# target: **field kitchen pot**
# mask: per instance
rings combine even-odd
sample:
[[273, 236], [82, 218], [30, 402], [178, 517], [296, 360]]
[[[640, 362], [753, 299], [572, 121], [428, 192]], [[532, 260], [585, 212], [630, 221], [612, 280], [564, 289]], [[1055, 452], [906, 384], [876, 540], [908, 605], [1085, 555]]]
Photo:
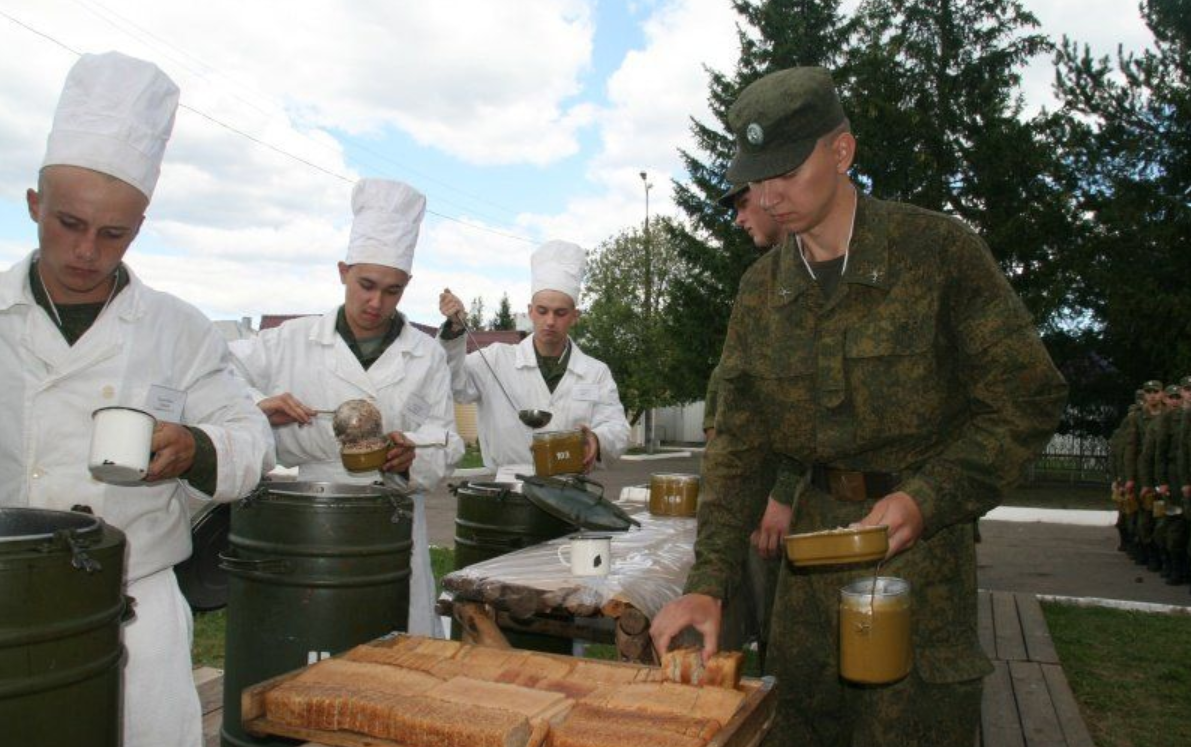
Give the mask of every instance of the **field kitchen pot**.
[[87, 745], [91, 747], [116, 747], [119, 743], [122, 644], [119, 627], [130, 611], [122, 592], [125, 534], [89, 514], [22, 508], [0, 508], [0, 743], [23, 747], [55, 747], [59, 745]]
[[228, 575], [226, 648], [222, 745], [293, 745], [292, 741], [249, 737], [241, 728], [241, 690], [277, 675], [297, 669], [393, 631], [407, 628], [413, 505], [408, 499], [381, 485], [358, 485], [317, 482], [263, 483], [252, 495], [232, 507], [229, 547], [220, 564]]
[[[541, 509], [515, 488], [517, 483], [466, 481], [450, 488], [457, 498], [455, 529], [455, 570], [527, 547], [539, 544], [574, 532], [578, 527]], [[506, 631], [506, 637], [514, 647], [569, 655], [573, 649], [570, 639], [553, 636]], [[452, 627], [452, 637], [458, 639], [458, 625]]]

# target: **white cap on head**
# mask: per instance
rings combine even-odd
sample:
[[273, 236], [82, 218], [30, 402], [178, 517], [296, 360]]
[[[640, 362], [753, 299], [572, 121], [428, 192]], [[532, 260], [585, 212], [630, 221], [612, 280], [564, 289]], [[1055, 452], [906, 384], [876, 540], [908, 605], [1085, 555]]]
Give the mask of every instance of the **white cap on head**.
[[362, 179], [354, 186], [352, 198], [353, 222], [345, 262], [349, 265], [366, 263], [391, 267], [410, 273], [421, 224], [425, 211], [426, 200], [422, 194], [405, 183], [381, 179]]
[[562, 241], [550, 241], [537, 248], [531, 256], [531, 295], [543, 290], [552, 290], [565, 293], [578, 305], [581, 285], [584, 277], [586, 259], [586, 252], [576, 244]]
[[151, 199], [159, 174], [164, 151], [172, 130], [179, 98], [179, 90], [172, 80], [154, 64], [115, 52], [82, 55], [68, 73], [57, 107], [42, 166], [65, 165], [84, 167], [115, 177], [131, 185]]

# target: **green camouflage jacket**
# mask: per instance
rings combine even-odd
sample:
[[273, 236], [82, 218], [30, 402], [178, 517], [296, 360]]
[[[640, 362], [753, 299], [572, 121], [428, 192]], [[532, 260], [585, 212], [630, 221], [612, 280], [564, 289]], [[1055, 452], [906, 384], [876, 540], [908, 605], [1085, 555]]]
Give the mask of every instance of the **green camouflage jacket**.
[[1169, 442], [1170, 427], [1172, 411], [1164, 410], [1146, 421], [1144, 430], [1140, 434], [1141, 450], [1138, 466], [1138, 478], [1142, 487], [1155, 487], [1166, 482], [1165, 447]]
[[1126, 480], [1134, 482], [1136, 492], [1146, 485], [1140, 475], [1145, 434], [1149, 424], [1156, 416], [1152, 416], [1142, 407], [1126, 418], [1124, 426], [1125, 432], [1123, 438], [1123, 460]]
[[[726, 599], [739, 575], [751, 527], [744, 521], [766, 497], [781, 459], [806, 469], [816, 462], [847, 469], [900, 472], [900, 488], [915, 498], [926, 522], [922, 541], [899, 558], [905, 575], [916, 576], [915, 558], [925, 559], [924, 588], [915, 587], [915, 603], [929, 606], [917, 620], [970, 591], [960, 623], [975, 641], [975, 572], [947, 555], [971, 544], [971, 522], [998, 504], [1006, 487], [1016, 481], [1052, 435], [1066, 398], [1066, 386], [1041, 343], [1031, 319], [980, 238], [957, 220], [909, 206], [862, 197], [858, 206], [848, 266], [836, 293], [828, 302], [807, 273], [793, 240], [754, 263], [742, 280], [721, 359], [717, 433], [705, 456], [696, 556], [685, 590]], [[862, 517], [872, 501], [838, 510], [826, 494], [813, 488], [804, 493], [795, 523], [800, 532]]]

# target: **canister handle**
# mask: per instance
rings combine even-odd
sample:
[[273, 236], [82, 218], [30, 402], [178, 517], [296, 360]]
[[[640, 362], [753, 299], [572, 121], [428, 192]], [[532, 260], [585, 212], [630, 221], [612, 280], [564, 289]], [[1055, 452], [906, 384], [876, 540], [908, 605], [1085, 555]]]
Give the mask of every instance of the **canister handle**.
[[219, 556], [221, 569], [231, 571], [267, 573], [278, 575], [286, 575], [292, 572], [291, 563], [285, 559], [277, 558], [246, 559], [237, 557], [228, 553], [221, 553]]

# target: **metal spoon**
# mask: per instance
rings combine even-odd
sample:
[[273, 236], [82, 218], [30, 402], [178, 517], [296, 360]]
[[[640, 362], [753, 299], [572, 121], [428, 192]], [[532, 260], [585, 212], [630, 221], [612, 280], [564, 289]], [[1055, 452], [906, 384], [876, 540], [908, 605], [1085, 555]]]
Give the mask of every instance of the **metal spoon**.
[[549, 423], [552, 418], [552, 412], [536, 409], [519, 409], [503, 385], [484, 353], [482, 348], [475, 339], [461, 314], [457, 314], [453, 319], [456, 324], [460, 325], [475, 348], [497, 384], [502, 393], [512, 408], [518, 413], [518, 417], [523, 424], [534, 429], [542, 428]]

